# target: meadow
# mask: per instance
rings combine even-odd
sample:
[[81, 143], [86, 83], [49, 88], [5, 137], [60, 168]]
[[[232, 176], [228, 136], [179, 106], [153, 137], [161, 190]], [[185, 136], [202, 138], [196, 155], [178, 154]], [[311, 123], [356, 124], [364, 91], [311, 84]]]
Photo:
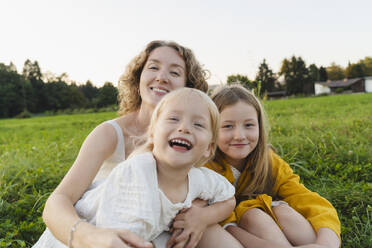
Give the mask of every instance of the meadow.
[[[372, 94], [344, 95], [265, 101], [265, 106], [271, 126], [271, 142], [277, 151], [301, 177], [302, 182], [310, 189], [319, 193], [330, 201], [337, 209], [342, 225], [342, 247], [372, 247], [372, 101]], [[91, 130], [100, 123], [116, 116], [115, 112], [39, 117], [27, 119], [0, 119], [0, 247], [31, 247], [45, 228], [41, 216], [46, 199], [72, 164], [84, 139]]]

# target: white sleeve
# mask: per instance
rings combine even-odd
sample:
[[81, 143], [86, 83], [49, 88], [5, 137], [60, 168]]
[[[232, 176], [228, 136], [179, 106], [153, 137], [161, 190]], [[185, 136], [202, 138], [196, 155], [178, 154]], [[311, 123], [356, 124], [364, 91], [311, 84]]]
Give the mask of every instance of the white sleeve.
[[224, 177], [210, 169], [203, 167], [199, 168], [202, 178], [200, 178], [202, 188], [200, 198], [208, 201], [209, 204], [212, 204], [216, 202], [224, 201], [234, 196], [235, 192], [234, 186]]

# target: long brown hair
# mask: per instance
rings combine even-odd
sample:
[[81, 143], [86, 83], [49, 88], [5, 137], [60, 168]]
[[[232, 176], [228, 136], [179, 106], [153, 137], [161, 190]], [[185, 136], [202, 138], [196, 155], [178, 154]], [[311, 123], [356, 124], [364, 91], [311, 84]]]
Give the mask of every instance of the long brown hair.
[[[214, 91], [211, 98], [215, 103], [220, 113], [227, 107], [234, 105], [240, 101], [248, 104], [256, 110], [259, 127], [259, 137], [257, 145], [251, 153], [246, 158], [246, 166], [249, 166], [248, 170], [251, 177], [250, 181], [246, 187], [239, 196], [246, 198], [252, 198], [259, 194], [265, 193], [271, 195], [274, 182], [270, 161], [270, 147], [268, 144], [268, 130], [269, 128], [266, 120], [266, 116], [263, 108], [257, 97], [247, 89], [239, 85], [231, 85], [229, 86], [221, 86]], [[214, 159], [218, 164], [223, 164], [222, 160], [224, 156], [223, 152], [218, 147]]]
[[165, 46], [175, 49], [185, 62], [186, 68], [186, 87], [198, 89], [206, 93], [208, 89], [208, 85], [206, 81], [207, 75], [207, 71], [202, 68], [202, 67], [196, 59], [192, 50], [172, 41], [155, 40], [147, 44], [146, 48], [138, 55], [132, 59], [130, 63], [127, 66], [124, 74], [120, 77], [118, 85], [120, 107], [118, 113], [122, 115], [138, 110], [141, 104], [142, 100], [139, 93], [139, 86], [141, 74], [144, 66], [151, 52], [157, 48]]

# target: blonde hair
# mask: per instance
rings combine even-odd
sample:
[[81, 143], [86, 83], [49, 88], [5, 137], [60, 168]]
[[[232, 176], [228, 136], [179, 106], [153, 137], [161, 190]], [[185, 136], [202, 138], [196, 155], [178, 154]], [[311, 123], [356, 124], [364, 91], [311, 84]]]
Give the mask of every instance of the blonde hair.
[[[213, 157], [217, 146], [218, 131], [220, 124], [219, 112], [216, 106], [209, 96], [199, 90], [190, 88], [180, 88], [165, 95], [157, 105], [152, 115], [150, 123], [147, 134], [147, 137], [149, 137], [154, 133], [155, 124], [156, 124], [165, 106], [169, 104], [173, 99], [177, 99], [186, 98], [191, 95], [199, 96], [202, 101], [202, 104], [205, 104], [207, 106], [209, 113], [211, 128], [211, 132], [212, 136], [210, 144], [211, 149], [211, 153], [209, 157], [203, 157], [198, 160], [194, 165], [195, 167], [199, 167], [203, 165]], [[149, 138], [147, 138], [147, 142], [132, 152], [131, 156], [142, 153], [152, 151], [154, 147], [153, 140]]]
[[[239, 85], [231, 85], [229, 86], [223, 86], [216, 89], [213, 93], [211, 98], [215, 103], [220, 113], [227, 107], [234, 105], [240, 101], [241, 101], [251, 106], [256, 110], [259, 128], [259, 137], [257, 145], [251, 153], [246, 158], [246, 166], [250, 166], [248, 168], [251, 178], [250, 182], [242, 192], [240, 197], [252, 198], [259, 194], [266, 193], [270, 195], [274, 181], [272, 177], [272, 173], [269, 154], [270, 150], [268, 143], [268, 132], [269, 128], [267, 122], [264, 110], [260, 102], [255, 95], [245, 88]], [[214, 159], [218, 164], [222, 164], [223, 157], [223, 153], [218, 147]]]
[[118, 94], [119, 102], [119, 114], [122, 115], [138, 110], [141, 104], [142, 100], [139, 93], [139, 86], [141, 74], [145, 64], [151, 52], [157, 48], [166, 46], [175, 49], [185, 62], [186, 68], [186, 82], [185, 86], [191, 88], [195, 88], [207, 93], [208, 85], [206, 81], [207, 75], [207, 71], [202, 68], [202, 67], [196, 59], [191, 49], [184, 47], [173, 41], [166, 41], [156, 40], [149, 43], [141, 53], [132, 59], [130, 63], [128, 64], [124, 73], [119, 79], [118, 86], [119, 96]]

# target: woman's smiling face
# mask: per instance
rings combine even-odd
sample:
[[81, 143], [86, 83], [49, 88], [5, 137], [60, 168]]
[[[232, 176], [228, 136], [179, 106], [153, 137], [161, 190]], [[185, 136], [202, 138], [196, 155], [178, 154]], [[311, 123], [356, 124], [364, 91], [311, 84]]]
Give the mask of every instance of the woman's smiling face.
[[186, 66], [183, 59], [174, 48], [163, 46], [155, 49], [151, 52], [143, 68], [140, 79], [140, 93], [142, 100], [142, 104], [148, 104], [154, 108], [164, 95], [173, 90], [184, 87], [186, 83]]

